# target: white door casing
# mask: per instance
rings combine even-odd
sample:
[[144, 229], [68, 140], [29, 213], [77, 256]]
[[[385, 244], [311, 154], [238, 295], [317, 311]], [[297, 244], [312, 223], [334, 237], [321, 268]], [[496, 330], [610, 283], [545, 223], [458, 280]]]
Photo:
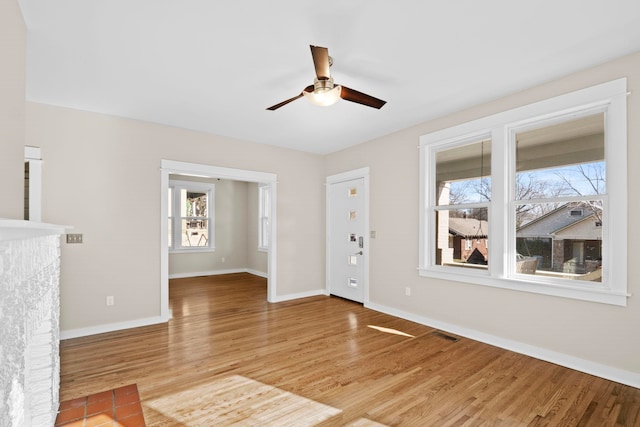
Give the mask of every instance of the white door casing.
[[368, 281], [369, 241], [368, 234], [369, 224], [368, 187], [369, 171], [367, 167], [353, 171], [327, 177], [327, 252], [326, 256], [327, 268], [326, 274], [327, 280], [327, 293], [362, 303], [368, 302]]

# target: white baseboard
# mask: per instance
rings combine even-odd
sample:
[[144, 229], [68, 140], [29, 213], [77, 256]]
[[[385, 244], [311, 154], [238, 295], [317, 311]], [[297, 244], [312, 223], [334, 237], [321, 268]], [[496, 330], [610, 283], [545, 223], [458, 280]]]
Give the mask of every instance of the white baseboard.
[[81, 337], [98, 334], [133, 328], [168, 322], [169, 318], [165, 319], [160, 316], [152, 317], [121, 322], [100, 325], [89, 327], [74, 329], [60, 331], [60, 339], [62, 340]]
[[274, 303], [292, 300], [309, 297], [323, 295], [327, 295], [324, 289], [315, 290], [299, 293], [282, 295], [278, 296], [273, 300], [268, 302]]
[[261, 272], [254, 270], [246, 268], [236, 268], [238, 269], [215, 270], [196, 272], [181, 273], [169, 274], [169, 279], [187, 278], [205, 276], [218, 275], [238, 273], [244, 273], [244, 272], [267, 278], [267, 273]]
[[637, 388], [640, 388], [640, 373], [628, 371], [542, 348], [488, 334], [475, 330], [436, 320], [382, 305], [369, 302], [364, 305], [370, 309], [408, 320], [444, 331], [532, 357], [572, 369]]
[[245, 272], [250, 273], [250, 274], [265, 278], [268, 278], [268, 273], [255, 270], [251, 269], [245, 269]]

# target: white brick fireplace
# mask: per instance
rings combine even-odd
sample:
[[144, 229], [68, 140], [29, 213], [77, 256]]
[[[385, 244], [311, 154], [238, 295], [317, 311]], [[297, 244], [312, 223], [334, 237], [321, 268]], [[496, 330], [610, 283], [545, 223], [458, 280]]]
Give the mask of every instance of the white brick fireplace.
[[40, 427], [53, 426], [59, 403], [59, 304], [60, 234], [64, 233], [64, 227], [23, 221], [0, 219], [0, 425], [10, 427], [34, 426]]

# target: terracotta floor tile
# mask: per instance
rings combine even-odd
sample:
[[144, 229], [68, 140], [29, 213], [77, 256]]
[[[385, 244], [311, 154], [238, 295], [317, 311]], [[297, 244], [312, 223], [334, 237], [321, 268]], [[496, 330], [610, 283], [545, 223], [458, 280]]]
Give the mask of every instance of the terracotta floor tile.
[[113, 400], [101, 400], [94, 403], [87, 404], [86, 416], [89, 416], [101, 413], [104, 413], [111, 416], [113, 415], [114, 405]]
[[[136, 383], [129, 385], [83, 397], [66, 401], [60, 403], [60, 409], [56, 421], [55, 427], [146, 427], [138, 390]], [[118, 421], [114, 420], [118, 417]]]
[[62, 411], [83, 406], [86, 405], [87, 398], [86, 397], [82, 397], [65, 401], [60, 403], [59, 411]]
[[88, 404], [97, 402], [103, 400], [112, 400], [113, 398], [113, 390], [108, 390], [110, 391], [106, 391], [98, 393], [88, 396]]
[[140, 403], [136, 402], [131, 404], [116, 407], [116, 420], [124, 419], [133, 415], [138, 414], [142, 414], [142, 409]]
[[126, 394], [116, 395], [116, 406], [121, 406], [139, 401], [139, 397], [137, 393], [129, 393], [131, 394]]
[[75, 420], [84, 418], [85, 414], [85, 406], [76, 407], [63, 411], [59, 412], [56, 422], [61, 423], [69, 422]]
[[85, 423], [85, 427], [108, 427], [106, 426], [113, 427], [114, 423], [113, 417], [109, 416], [105, 414], [100, 414], [92, 416], [86, 418]]
[[133, 394], [134, 393], [138, 393], [137, 385], [135, 384], [131, 384], [129, 385], [117, 388], [113, 390], [116, 397], [123, 395]]
[[56, 424], [56, 426], [65, 427], [83, 427], [84, 425], [84, 419], [79, 419], [81, 420], [77, 420], [64, 423], [60, 424]]

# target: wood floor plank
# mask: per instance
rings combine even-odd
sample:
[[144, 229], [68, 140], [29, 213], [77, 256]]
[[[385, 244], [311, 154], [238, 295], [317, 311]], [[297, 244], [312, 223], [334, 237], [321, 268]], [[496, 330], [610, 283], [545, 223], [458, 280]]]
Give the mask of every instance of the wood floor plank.
[[137, 384], [148, 426], [270, 425], [363, 426], [556, 426], [640, 426], [640, 390], [595, 377], [464, 338], [454, 342], [434, 333], [432, 328], [369, 310], [358, 304], [338, 298], [320, 296], [272, 304], [266, 302], [266, 282], [262, 278], [242, 273], [170, 281], [170, 303], [173, 316], [169, 323], [62, 341], [61, 346], [61, 400], [66, 400], [133, 383]]

